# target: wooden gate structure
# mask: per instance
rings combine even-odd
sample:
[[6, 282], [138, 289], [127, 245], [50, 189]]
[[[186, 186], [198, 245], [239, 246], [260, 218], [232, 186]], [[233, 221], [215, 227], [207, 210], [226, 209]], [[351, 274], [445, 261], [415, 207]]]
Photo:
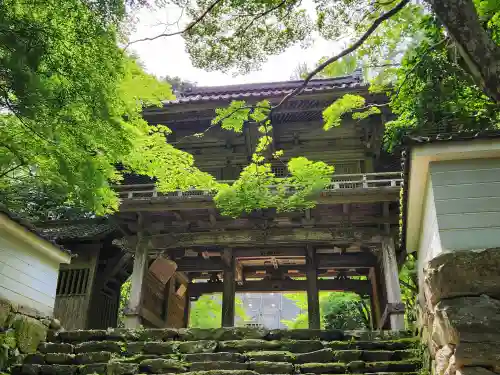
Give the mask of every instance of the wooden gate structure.
[[[286, 176], [286, 161], [292, 157], [304, 155], [311, 160], [321, 160], [334, 165], [336, 170], [333, 180], [317, 198], [317, 207], [295, 212], [278, 213], [274, 210], [257, 211], [238, 218], [223, 217], [214, 206], [213, 192], [200, 190], [175, 191], [164, 194], [157, 191], [151, 180], [141, 176], [129, 176], [116, 190], [121, 200], [120, 211], [107, 219], [44, 223], [38, 227], [80, 256], [73, 264], [61, 270], [55, 313], [67, 328], [103, 328], [116, 325], [120, 285], [131, 276], [132, 284], [125, 321], [126, 326], [179, 327], [188, 325], [189, 302], [206, 293], [223, 293], [222, 326], [234, 325], [234, 301], [236, 292], [308, 291], [309, 326], [318, 329], [320, 325], [318, 290], [351, 291], [371, 298], [373, 328], [403, 328], [401, 296], [397, 273], [398, 248], [395, 244], [399, 228], [399, 204], [401, 176], [398, 158], [382, 153], [381, 144], [385, 121], [391, 116], [382, 107], [382, 114], [358, 121], [346, 117], [340, 126], [325, 132], [322, 126], [322, 110], [345, 92], [363, 95], [368, 103], [383, 103], [386, 98], [370, 93], [357, 74], [352, 76], [312, 81], [304, 92], [272, 114], [274, 148], [284, 150], [283, 164], [272, 167], [277, 176]], [[195, 88], [178, 96], [176, 100], [165, 102], [163, 108], [151, 108], [144, 111], [144, 116], [151, 124], [167, 124], [173, 132], [168, 141], [194, 155], [198, 167], [222, 180], [233, 180], [250, 161], [259, 135], [253, 126], [246, 125], [240, 134], [209, 126], [215, 109], [236, 100], [255, 102], [268, 98], [273, 104], [299, 85], [300, 81], [288, 82]], [[203, 132], [201, 139], [192, 135]]]

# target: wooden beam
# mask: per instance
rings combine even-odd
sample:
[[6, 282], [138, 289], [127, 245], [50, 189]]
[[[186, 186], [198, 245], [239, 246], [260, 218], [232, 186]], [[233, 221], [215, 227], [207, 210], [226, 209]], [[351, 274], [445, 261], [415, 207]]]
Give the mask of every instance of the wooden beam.
[[[218, 232], [180, 233], [160, 234], [147, 237], [154, 249], [162, 249], [198, 247], [217, 246], [224, 247], [228, 246], [249, 247], [268, 245], [281, 245], [302, 243], [306, 244], [313, 243], [333, 245], [336, 244], [348, 244], [354, 242], [363, 242], [367, 244], [380, 244], [382, 239], [380, 232], [377, 228], [344, 228], [340, 229], [328, 228], [288, 228], [278, 229], [274, 228], [266, 230], [238, 230]], [[136, 241], [135, 237], [126, 237], [127, 245], [135, 245]]]
[[186, 284], [187, 289], [185, 295], [185, 302], [183, 320], [183, 326], [184, 328], [188, 328], [189, 324], [190, 310], [191, 306], [190, 295], [190, 291], [191, 283]]
[[[383, 269], [386, 288], [386, 293], [388, 305], [402, 305], [402, 300], [401, 291], [399, 281], [397, 260], [395, 252], [395, 247], [394, 240], [390, 237], [385, 237], [382, 246], [382, 251]], [[404, 318], [404, 314], [392, 314], [390, 317], [390, 328], [393, 330], [404, 330], [405, 326]]]
[[377, 281], [377, 277], [376, 268], [377, 266], [370, 268], [368, 278], [370, 282], [372, 290], [371, 299], [371, 311], [373, 330], [382, 329], [382, 327], [378, 325], [381, 319], [381, 312], [380, 303], [381, 305], [380, 296], [381, 298], [378, 288], [379, 283]]
[[317, 265], [316, 250], [312, 246], [308, 245], [307, 247], [306, 262], [307, 295], [308, 307], [308, 320], [310, 329], [320, 329], [320, 322], [319, 299], [319, 293], [317, 275]]
[[[351, 269], [370, 268], [375, 266], [377, 261], [376, 257], [370, 253], [360, 252], [358, 253], [332, 254], [317, 254], [316, 256], [318, 269]], [[177, 271], [181, 272], [216, 272], [224, 270], [224, 263], [221, 258], [213, 257], [209, 259], [205, 259], [201, 257], [185, 257], [180, 259], [176, 260], [177, 266]], [[263, 264], [261, 265], [250, 265], [244, 266], [245, 270], [256, 270], [269, 268]], [[278, 268], [283, 269], [304, 269], [304, 265], [279, 265]], [[245, 257], [241, 257], [238, 259], [245, 259]], [[301, 254], [304, 255], [303, 249]]]
[[232, 249], [225, 249], [222, 257], [224, 265], [223, 282], [222, 314], [222, 327], [230, 327], [234, 326], [235, 304], [236, 283], [235, 282], [235, 262], [234, 257], [232, 253]]
[[[263, 292], [279, 292], [306, 291], [307, 287], [307, 280], [286, 280], [270, 280], [246, 281], [241, 285], [236, 285], [236, 292], [254, 292], [258, 293]], [[343, 280], [329, 279], [318, 279], [318, 286], [319, 290], [332, 291], [348, 291], [357, 293], [363, 295], [367, 295], [371, 294], [370, 282], [366, 280], [355, 280], [347, 279]], [[203, 294], [218, 293], [223, 292], [223, 283], [195, 282], [190, 287], [190, 296], [196, 297]]]

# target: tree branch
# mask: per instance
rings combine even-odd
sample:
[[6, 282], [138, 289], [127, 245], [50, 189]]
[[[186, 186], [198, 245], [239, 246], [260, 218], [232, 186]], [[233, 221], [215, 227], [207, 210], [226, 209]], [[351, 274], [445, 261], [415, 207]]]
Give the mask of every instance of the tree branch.
[[211, 5], [194, 20], [190, 23], [182, 30], [176, 32], [170, 33], [162, 33], [157, 35], [153, 37], [148, 37], [129, 42], [124, 49], [125, 50], [131, 45], [140, 42], [147, 41], [151, 41], [155, 40], [159, 38], [173, 36], [182, 34], [188, 32], [204, 19], [218, 4], [223, 2], [225, 0], [215, 0]]
[[371, 34], [373, 34], [382, 22], [390, 18], [396, 14], [408, 4], [410, 0], [401, 0], [395, 7], [379, 16], [362, 36], [352, 45], [335, 56], [328, 59], [317, 67], [310, 73], [306, 77], [300, 85], [288, 94], [276, 105], [271, 108], [271, 112], [280, 107], [295, 96], [300, 94], [307, 86], [310, 81], [319, 73], [332, 63], [351, 53], [361, 46]]
[[266, 16], [273, 11], [278, 9], [287, 3], [288, 0], [283, 0], [277, 5], [261, 13], [260, 13], [253, 17], [251, 21], [244, 27], [238, 30], [235, 34], [235, 36], [238, 36], [245, 32], [253, 25], [253, 23], [261, 18]]

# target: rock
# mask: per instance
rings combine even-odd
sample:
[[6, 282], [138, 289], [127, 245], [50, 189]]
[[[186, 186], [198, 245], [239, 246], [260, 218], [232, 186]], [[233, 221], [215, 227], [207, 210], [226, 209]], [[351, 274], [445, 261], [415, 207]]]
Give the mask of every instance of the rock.
[[22, 365], [18, 365], [12, 366], [11, 370], [11, 374], [14, 375], [37, 375], [40, 373], [41, 367], [43, 365], [29, 364], [24, 364]]
[[74, 362], [74, 354], [58, 353], [49, 353], [45, 355], [45, 361], [49, 364], [73, 364]]
[[85, 353], [77, 354], [74, 359], [75, 363], [81, 365], [85, 364], [102, 363], [107, 363], [110, 359], [111, 361], [112, 354], [109, 352], [100, 351], [102, 352], [97, 352]]
[[456, 344], [460, 341], [475, 342], [500, 342], [500, 301], [485, 295], [475, 297], [460, 297], [441, 301], [436, 305], [435, 309], [432, 332], [432, 340], [440, 346], [451, 344]]
[[175, 353], [178, 344], [174, 342], [146, 342], [143, 349], [144, 353], [151, 354], [160, 354], [158, 355], [166, 354], [170, 354]]
[[243, 340], [237, 340], [223, 341], [219, 342], [219, 347], [221, 350], [241, 352], [261, 350], [268, 350], [279, 349], [281, 344], [279, 341], [270, 341], [255, 339], [247, 339]]
[[491, 343], [487, 342], [483, 343], [473, 343], [461, 342], [456, 346], [455, 353], [455, 359], [456, 367], [460, 368], [464, 366], [480, 366], [491, 367], [500, 364], [500, 347], [499, 343]]
[[50, 320], [49, 328], [54, 330], [58, 330], [62, 328], [61, 322], [58, 319], [54, 318]]
[[107, 375], [133, 375], [137, 373], [138, 373], [138, 368], [139, 368], [138, 364], [132, 363], [126, 363], [118, 361], [112, 361], [107, 364], [106, 369], [107, 367]]
[[443, 299], [464, 296], [471, 296], [485, 294], [495, 298], [500, 298], [500, 259], [500, 249], [496, 248], [478, 250], [456, 251], [440, 254], [429, 262], [425, 271], [425, 285], [424, 290], [426, 298], [430, 303], [433, 306]]
[[79, 353], [98, 352], [105, 351], [113, 353], [119, 353], [122, 351], [121, 344], [117, 342], [107, 341], [89, 341], [91, 342], [86, 342], [78, 344], [74, 346], [74, 352], [78, 354]]
[[184, 372], [187, 370], [183, 363], [172, 359], [162, 359], [158, 358], [156, 359], [147, 359], [140, 362], [139, 366], [140, 370], [150, 373], [159, 373], [180, 372]]
[[191, 341], [181, 342], [178, 347], [178, 350], [182, 353], [187, 353], [185, 354], [194, 353], [207, 353], [214, 352], [217, 347], [217, 342], [209, 340], [201, 340], [197, 341]]
[[0, 346], [4, 346], [8, 349], [13, 349], [17, 347], [16, 332], [14, 329], [10, 329], [6, 331], [1, 333], [0, 334]]
[[67, 331], [59, 332], [58, 336], [59, 336], [60, 340], [64, 342], [75, 343], [79, 343], [91, 341], [99, 341], [107, 339], [107, 330], [76, 330], [74, 331]]
[[194, 328], [179, 330], [179, 336], [181, 340], [191, 341], [200, 340], [210, 340], [225, 341], [230, 340], [253, 339], [261, 339], [267, 336], [268, 330], [261, 328], [257, 328], [259, 329], [244, 327], [225, 327], [221, 328], [207, 329]]
[[357, 361], [353, 361], [349, 363], [348, 363], [347, 367], [350, 373], [363, 373], [366, 366], [364, 361], [359, 360]]
[[33, 354], [27, 354], [24, 358], [23, 364], [45, 364], [45, 356], [39, 353], [35, 353]]
[[240, 362], [222, 361], [218, 361], [216, 362], [192, 362], [190, 366], [190, 371], [196, 371], [221, 370], [244, 370], [248, 369], [248, 364]]
[[366, 362], [388, 361], [395, 360], [394, 356], [396, 352], [392, 351], [388, 351], [381, 350], [377, 351], [362, 351], [360, 357], [355, 360], [360, 359]]
[[257, 372], [249, 370], [207, 370], [209, 371], [205, 371], [187, 372], [182, 375], [260, 375]]
[[335, 351], [333, 352], [334, 358], [338, 361], [342, 363], [348, 363], [352, 361], [360, 360], [362, 358], [363, 352], [360, 350], [344, 350], [340, 351]]
[[189, 362], [217, 362], [222, 361], [241, 362], [245, 362], [245, 356], [239, 353], [229, 352], [220, 352], [216, 353], [205, 353], [185, 354], [185, 360]]
[[11, 304], [6, 300], [0, 298], [0, 330], [4, 328], [7, 328], [7, 323], [11, 309]]
[[85, 365], [79, 366], [79, 372], [78, 370], [79, 375], [80, 375], [101, 374], [102, 375], [106, 373], [107, 364], [89, 364]]
[[354, 342], [340, 341], [331, 341], [325, 343], [325, 346], [334, 350], [343, 350], [356, 349], [356, 344], [355, 346]]
[[465, 367], [457, 369], [456, 374], [459, 375], [495, 375], [497, 374], [493, 372], [482, 367]]
[[165, 341], [173, 339], [178, 337], [178, 333], [177, 330], [166, 328], [162, 328], [160, 329], [148, 329], [142, 330], [137, 332], [139, 341]]
[[311, 340], [318, 339], [330, 341], [333, 340], [343, 340], [344, 336], [343, 332], [339, 330], [330, 330], [308, 329], [295, 329], [293, 330], [273, 330], [268, 333], [268, 338], [272, 340], [282, 339], [305, 340]]
[[143, 342], [127, 342], [125, 346], [125, 354], [128, 355], [133, 355], [142, 353], [144, 349], [145, 343]]
[[134, 329], [120, 328], [109, 328], [106, 333], [106, 338], [109, 340], [115, 340], [120, 341], [118, 340], [133, 341], [139, 341], [140, 331]]
[[279, 342], [281, 350], [289, 351], [293, 353], [304, 353], [319, 350], [324, 348], [321, 341], [313, 340], [284, 340]]
[[257, 372], [261, 374], [291, 374], [294, 369], [293, 365], [291, 363], [283, 362], [256, 361], [248, 363], [249, 369]]
[[454, 347], [451, 345], [447, 345], [437, 351], [435, 358], [435, 375], [444, 375], [445, 372], [448, 367], [450, 358], [454, 353]]
[[330, 362], [334, 360], [334, 355], [332, 350], [330, 349], [321, 349], [316, 351], [305, 353], [297, 354], [296, 356], [296, 360], [298, 363], [317, 362]]
[[339, 363], [309, 363], [305, 364], [298, 365], [302, 373], [327, 374], [331, 373], [336, 374], [342, 374], [346, 373], [346, 368], [345, 364]]
[[373, 340], [392, 340], [397, 339], [414, 337], [414, 334], [410, 331], [377, 331], [355, 330], [348, 330], [344, 332], [344, 337], [341, 339], [331, 339], [334, 340], [350, 340], [352, 339], [364, 341]]
[[73, 353], [73, 345], [66, 343], [49, 343], [43, 342], [39, 344], [38, 349], [41, 353]]
[[245, 355], [249, 360], [256, 361], [264, 361], [285, 362], [292, 362], [296, 360], [296, 356], [290, 352], [286, 351], [258, 351], [254, 352], [246, 352]]
[[72, 375], [76, 373], [78, 369], [78, 367], [77, 366], [67, 365], [41, 365], [40, 368], [40, 374], [43, 375]]
[[447, 368], [444, 373], [444, 375], [455, 375], [456, 373], [456, 360], [454, 355], [452, 356], [451, 356], [449, 360], [449, 364]]
[[17, 346], [21, 352], [26, 354], [35, 353], [38, 346], [42, 341], [46, 339], [47, 329], [41, 322], [34, 318], [18, 314], [16, 314], [13, 321], [12, 326], [16, 333]]
[[418, 370], [421, 366], [421, 359], [415, 359], [413, 360], [409, 360], [398, 362], [365, 362], [365, 368], [364, 373], [372, 373], [376, 372], [380, 373], [389, 372], [398, 372], [402, 373], [409, 372], [414, 372]]

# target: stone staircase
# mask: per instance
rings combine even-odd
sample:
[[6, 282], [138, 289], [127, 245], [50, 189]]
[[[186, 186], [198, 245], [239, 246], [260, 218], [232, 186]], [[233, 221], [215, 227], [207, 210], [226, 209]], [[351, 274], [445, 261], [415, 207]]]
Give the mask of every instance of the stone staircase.
[[367, 374], [394, 375], [399, 374], [412, 375], [417, 373], [421, 367], [420, 346], [418, 339], [406, 333], [376, 332], [346, 332], [330, 330], [271, 330], [248, 328], [223, 328], [219, 329], [150, 329], [136, 330], [116, 329], [61, 332], [49, 335], [46, 342], [40, 344], [37, 353], [26, 355], [23, 363], [12, 367], [12, 375], [79, 375], [96, 374], [119, 375], [183, 373], [189, 375], [248, 375], [271, 374]]

